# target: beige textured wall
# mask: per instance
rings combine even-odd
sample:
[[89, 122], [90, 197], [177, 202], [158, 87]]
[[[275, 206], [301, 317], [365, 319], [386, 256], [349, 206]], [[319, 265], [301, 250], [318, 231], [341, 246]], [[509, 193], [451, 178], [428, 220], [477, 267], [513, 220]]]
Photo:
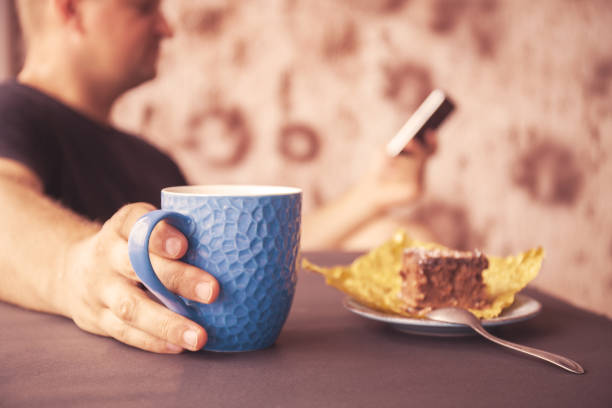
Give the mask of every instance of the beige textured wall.
[[574, 303], [612, 316], [612, 214], [610, 210], [612, 161], [612, 1], [545, 0], [419, 1], [400, 0], [171, 0], [163, 4], [176, 32], [163, 48], [158, 79], [131, 92], [118, 103], [114, 112], [115, 121], [169, 151], [178, 161], [192, 183], [282, 183], [304, 187], [306, 212], [335, 197], [359, 177], [372, 149], [384, 143], [397, 130], [422, 99], [435, 86], [448, 91], [458, 108], [439, 132], [440, 149], [427, 168], [427, 190], [422, 200], [373, 223], [347, 244], [347, 248], [366, 248], [382, 242], [396, 227], [408, 222], [419, 222], [430, 229], [439, 242], [458, 248], [481, 248], [491, 254], [508, 255], [540, 244], [548, 251], [545, 266], [534, 284]]

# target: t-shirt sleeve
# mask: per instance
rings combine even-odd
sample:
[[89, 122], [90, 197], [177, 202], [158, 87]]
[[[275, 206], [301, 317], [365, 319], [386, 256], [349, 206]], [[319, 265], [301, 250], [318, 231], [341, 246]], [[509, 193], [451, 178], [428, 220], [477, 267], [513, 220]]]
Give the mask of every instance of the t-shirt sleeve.
[[53, 158], [53, 151], [49, 142], [50, 132], [45, 128], [44, 113], [36, 103], [19, 98], [17, 94], [12, 96], [10, 92], [0, 92], [0, 157], [12, 159], [21, 163], [36, 173], [46, 185], [52, 168]]

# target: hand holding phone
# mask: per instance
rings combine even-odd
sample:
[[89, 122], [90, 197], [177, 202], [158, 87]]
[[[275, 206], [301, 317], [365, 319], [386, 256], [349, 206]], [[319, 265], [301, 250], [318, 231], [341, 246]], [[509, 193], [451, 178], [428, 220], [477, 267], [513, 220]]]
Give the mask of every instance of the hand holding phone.
[[454, 105], [443, 91], [439, 89], [434, 89], [393, 138], [388, 143], [386, 148], [388, 156], [394, 157], [400, 154], [409, 142], [415, 137], [425, 144], [424, 135], [427, 129], [436, 129], [454, 109]]

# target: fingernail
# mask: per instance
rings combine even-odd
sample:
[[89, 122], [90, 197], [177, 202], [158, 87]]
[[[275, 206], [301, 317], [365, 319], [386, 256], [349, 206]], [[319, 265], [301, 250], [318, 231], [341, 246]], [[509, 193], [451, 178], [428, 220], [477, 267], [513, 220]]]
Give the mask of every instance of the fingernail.
[[170, 343], [166, 343], [166, 349], [170, 352], [174, 353], [178, 353], [182, 351], [183, 349], [183, 348], [174, 344]]
[[198, 340], [198, 337], [196, 332], [192, 330], [186, 330], [183, 334], [183, 341], [186, 346], [191, 349], [194, 350], [196, 349]]
[[208, 282], [200, 282], [200, 283], [196, 285], [195, 291], [198, 298], [202, 300], [203, 302], [208, 303], [210, 300], [212, 296], [212, 288], [210, 283]]
[[168, 255], [174, 257], [178, 256], [181, 249], [181, 241], [179, 238], [175, 237], [170, 237], [165, 240], [164, 246], [165, 244], [165, 248], [164, 248]]

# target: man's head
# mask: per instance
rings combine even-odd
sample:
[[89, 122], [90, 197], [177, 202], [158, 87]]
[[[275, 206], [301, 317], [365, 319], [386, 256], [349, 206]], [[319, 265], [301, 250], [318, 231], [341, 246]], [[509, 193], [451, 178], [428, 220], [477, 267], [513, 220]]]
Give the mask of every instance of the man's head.
[[26, 65], [31, 58], [39, 65], [47, 65], [51, 68], [61, 67], [79, 81], [84, 81], [93, 88], [112, 89], [120, 93], [154, 77], [156, 72], [156, 63], [160, 40], [173, 34], [159, 7], [159, 0], [18, 0], [18, 10], [26, 44]]

